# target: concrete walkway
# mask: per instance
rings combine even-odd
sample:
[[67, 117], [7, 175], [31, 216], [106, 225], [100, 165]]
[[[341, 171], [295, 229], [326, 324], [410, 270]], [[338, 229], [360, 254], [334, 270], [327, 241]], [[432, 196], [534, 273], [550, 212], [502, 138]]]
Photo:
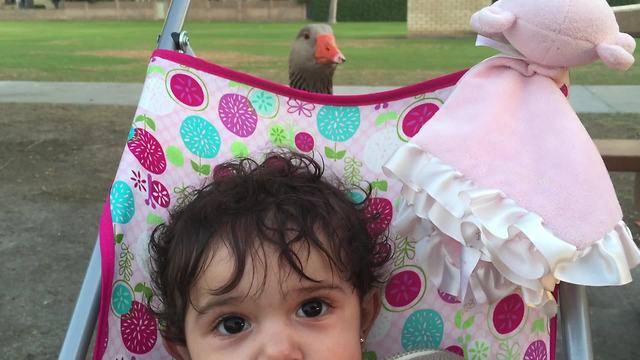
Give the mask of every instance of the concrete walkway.
[[[71, 104], [120, 105], [136, 106], [142, 90], [142, 83], [94, 83], [72, 82], [43, 82], [21, 81], [0, 81], [0, 103], [38, 103]], [[570, 90], [570, 100], [577, 113], [640, 113], [640, 86], [629, 86], [573, 85]], [[392, 89], [394, 87], [336, 86], [335, 90], [336, 94], [360, 94], [376, 92]]]

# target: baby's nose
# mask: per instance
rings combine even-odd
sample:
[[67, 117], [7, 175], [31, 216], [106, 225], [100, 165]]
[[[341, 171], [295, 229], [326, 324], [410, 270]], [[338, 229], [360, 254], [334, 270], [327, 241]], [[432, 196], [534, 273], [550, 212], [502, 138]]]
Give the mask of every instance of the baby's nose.
[[303, 360], [303, 354], [301, 342], [297, 335], [291, 331], [286, 326], [278, 327], [264, 332], [263, 332], [261, 341], [263, 345], [261, 360], [273, 360], [277, 359], [284, 360]]

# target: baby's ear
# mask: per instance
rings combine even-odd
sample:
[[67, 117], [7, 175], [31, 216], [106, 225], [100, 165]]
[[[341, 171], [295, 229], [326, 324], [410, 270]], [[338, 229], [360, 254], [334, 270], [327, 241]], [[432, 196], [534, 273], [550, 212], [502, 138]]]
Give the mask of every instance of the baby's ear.
[[191, 360], [189, 352], [186, 345], [181, 345], [163, 337], [163, 342], [164, 346], [167, 351], [174, 359], [179, 360]]
[[361, 301], [361, 312], [360, 316], [361, 320], [361, 334], [365, 339], [372, 327], [380, 311], [382, 303], [381, 296], [381, 289], [374, 287], [364, 297]]
[[482, 9], [474, 14], [471, 18], [470, 24], [475, 31], [481, 34], [495, 34], [502, 33], [514, 24], [516, 18], [514, 14], [495, 6], [490, 6]]
[[608, 67], [620, 70], [628, 70], [634, 62], [633, 52], [635, 49], [636, 44], [634, 39], [630, 35], [623, 33], [619, 33], [616, 39], [616, 44], [608, 44], [604, 43], [597, 45], [596, 50], [599, 57]]

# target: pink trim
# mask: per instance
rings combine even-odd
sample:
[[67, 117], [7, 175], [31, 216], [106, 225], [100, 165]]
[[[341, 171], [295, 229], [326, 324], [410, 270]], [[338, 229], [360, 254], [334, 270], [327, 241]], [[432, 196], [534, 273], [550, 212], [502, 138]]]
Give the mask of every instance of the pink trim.
[[100, 240], [101, 270], [101, 291], [100, 308], [98, 317], [96, 343], [94, 350], [94, 360], [101, 360], [106, 350], [109, 330], [108, 323], [108, 318], [110, 307], [112, 284], [114, 272], [114, 237], [113, 226], [110, 209], [110, 198], [107, 196], [100, 221]]
[[460, 71], [430, 80], [388, 91], [359, 95], [332, 95], [311, 93], [295, 89], [248, 74], [235, 71], [219, 65], [213, 64], [201, 59], [188, 55], [169, 50], [158, 49], [153, 52], [152, 57], [158, 57], [218, 76], [284, 96], [318, 104], [342, 106], [356, 106], [378, 104], [419, 95], [455, 85], [467, 70]]

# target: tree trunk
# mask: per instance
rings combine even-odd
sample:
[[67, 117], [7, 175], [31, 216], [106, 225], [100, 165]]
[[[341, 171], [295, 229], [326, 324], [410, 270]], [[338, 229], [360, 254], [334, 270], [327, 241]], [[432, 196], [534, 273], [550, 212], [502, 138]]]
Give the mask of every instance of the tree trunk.
[[329, 8], [329, 12], [328, 23], [330, 24], [334, 24], [336, 23], [337, 5], [337, 0], [330, 0]]

